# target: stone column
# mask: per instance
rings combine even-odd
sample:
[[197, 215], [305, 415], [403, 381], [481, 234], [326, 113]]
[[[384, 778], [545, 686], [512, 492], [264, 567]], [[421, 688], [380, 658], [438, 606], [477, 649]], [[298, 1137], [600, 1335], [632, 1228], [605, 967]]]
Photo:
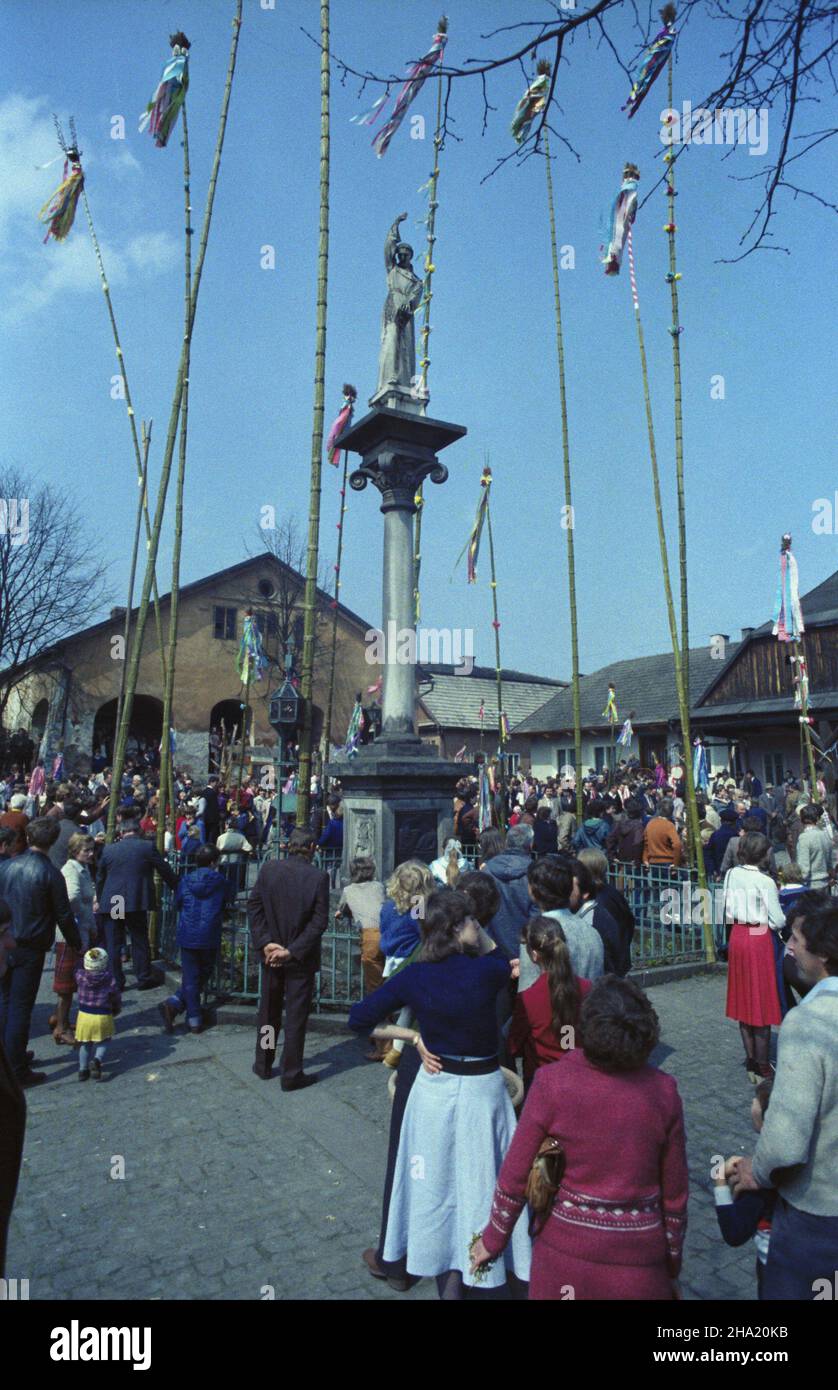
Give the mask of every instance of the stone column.
[[382, 734], [415, 735], [415, 662], [411, 659], [401, 661], [402, 647], [410, 633], [415, 633], [414, 580], [414, 515], [416, 508], [411, 497], [410, 505], [382, 502], [381, 509], [385, 516], [384, 533], [382, 628], [385, 641], [385, 658], [382, 701]]

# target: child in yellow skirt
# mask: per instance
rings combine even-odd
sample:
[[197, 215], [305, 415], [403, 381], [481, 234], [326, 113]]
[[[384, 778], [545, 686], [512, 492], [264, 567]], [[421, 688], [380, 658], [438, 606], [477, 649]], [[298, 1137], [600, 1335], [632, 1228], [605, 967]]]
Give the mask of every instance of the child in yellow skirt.
[[[93, 947], [86, 952], [83, 963], [78, 966], [75, 973], [79, 1011], [75, 1028], [75, 1040], [79, 1046], [79, 1081], [89, 1080], [92, 1071], [97, 1082], [102, 1080], [102, 1064], [107, 1048], [107, 1042], [115, 1033], [114, 1018], [121, 1009], [121, 994], [110, 970], [107, 952], [100, 947]], [[94, 1053], [92, 1064], [90, 1054], [93, 1047]]]

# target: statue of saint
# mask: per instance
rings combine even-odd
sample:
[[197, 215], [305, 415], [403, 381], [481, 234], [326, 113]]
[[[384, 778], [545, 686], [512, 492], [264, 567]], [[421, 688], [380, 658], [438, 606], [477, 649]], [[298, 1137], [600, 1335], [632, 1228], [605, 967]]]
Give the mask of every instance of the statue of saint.
[[399, 240], [398, 230], [400, 223], [407, 219], [407, 213], [402, 213], [394, 222], [385, 240], [385, 265], [387, 273], [388, 292], [383, 311], [382, 322], [378, 390], [384, 390], [395, 385], [410, 389], [416, 373], [415, 331], [413, 317], [421, 301], [423, 293], [423, 281], [415, 275], [412, 264], [413, 248]]

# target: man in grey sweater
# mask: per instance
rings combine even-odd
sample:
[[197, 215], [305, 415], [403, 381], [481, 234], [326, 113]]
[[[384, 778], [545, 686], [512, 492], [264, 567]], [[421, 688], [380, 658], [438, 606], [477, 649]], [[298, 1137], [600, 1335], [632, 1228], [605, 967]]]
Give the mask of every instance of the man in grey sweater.
[[734, 1194], [750, 1189], [776, 1187], [780, 1197], [775, 1212], [762, 1296], [765, 1300], [811, 1300], [824, 1297], [838, 1267], [838, 907], [824, 907], [794, 923], [790, 945], [799, 974], [813, 986], [801, 1004], [787, 1014], [779, 1034], [778, 1067], [770, 1105], [753, 1159], [743, 1158], [737, 1164]]

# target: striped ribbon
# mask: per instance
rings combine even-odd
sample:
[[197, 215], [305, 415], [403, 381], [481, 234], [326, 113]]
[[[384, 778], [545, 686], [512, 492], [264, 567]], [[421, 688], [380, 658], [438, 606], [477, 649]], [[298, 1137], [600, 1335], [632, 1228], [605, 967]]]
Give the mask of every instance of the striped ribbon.
[[639, 314], [639, 302], [636, 283], [635, 267], [633, 249], [632, 231], [630, 226], [628, 231], [627, 242], [631, 290], [632, 294], [635, 311]]

